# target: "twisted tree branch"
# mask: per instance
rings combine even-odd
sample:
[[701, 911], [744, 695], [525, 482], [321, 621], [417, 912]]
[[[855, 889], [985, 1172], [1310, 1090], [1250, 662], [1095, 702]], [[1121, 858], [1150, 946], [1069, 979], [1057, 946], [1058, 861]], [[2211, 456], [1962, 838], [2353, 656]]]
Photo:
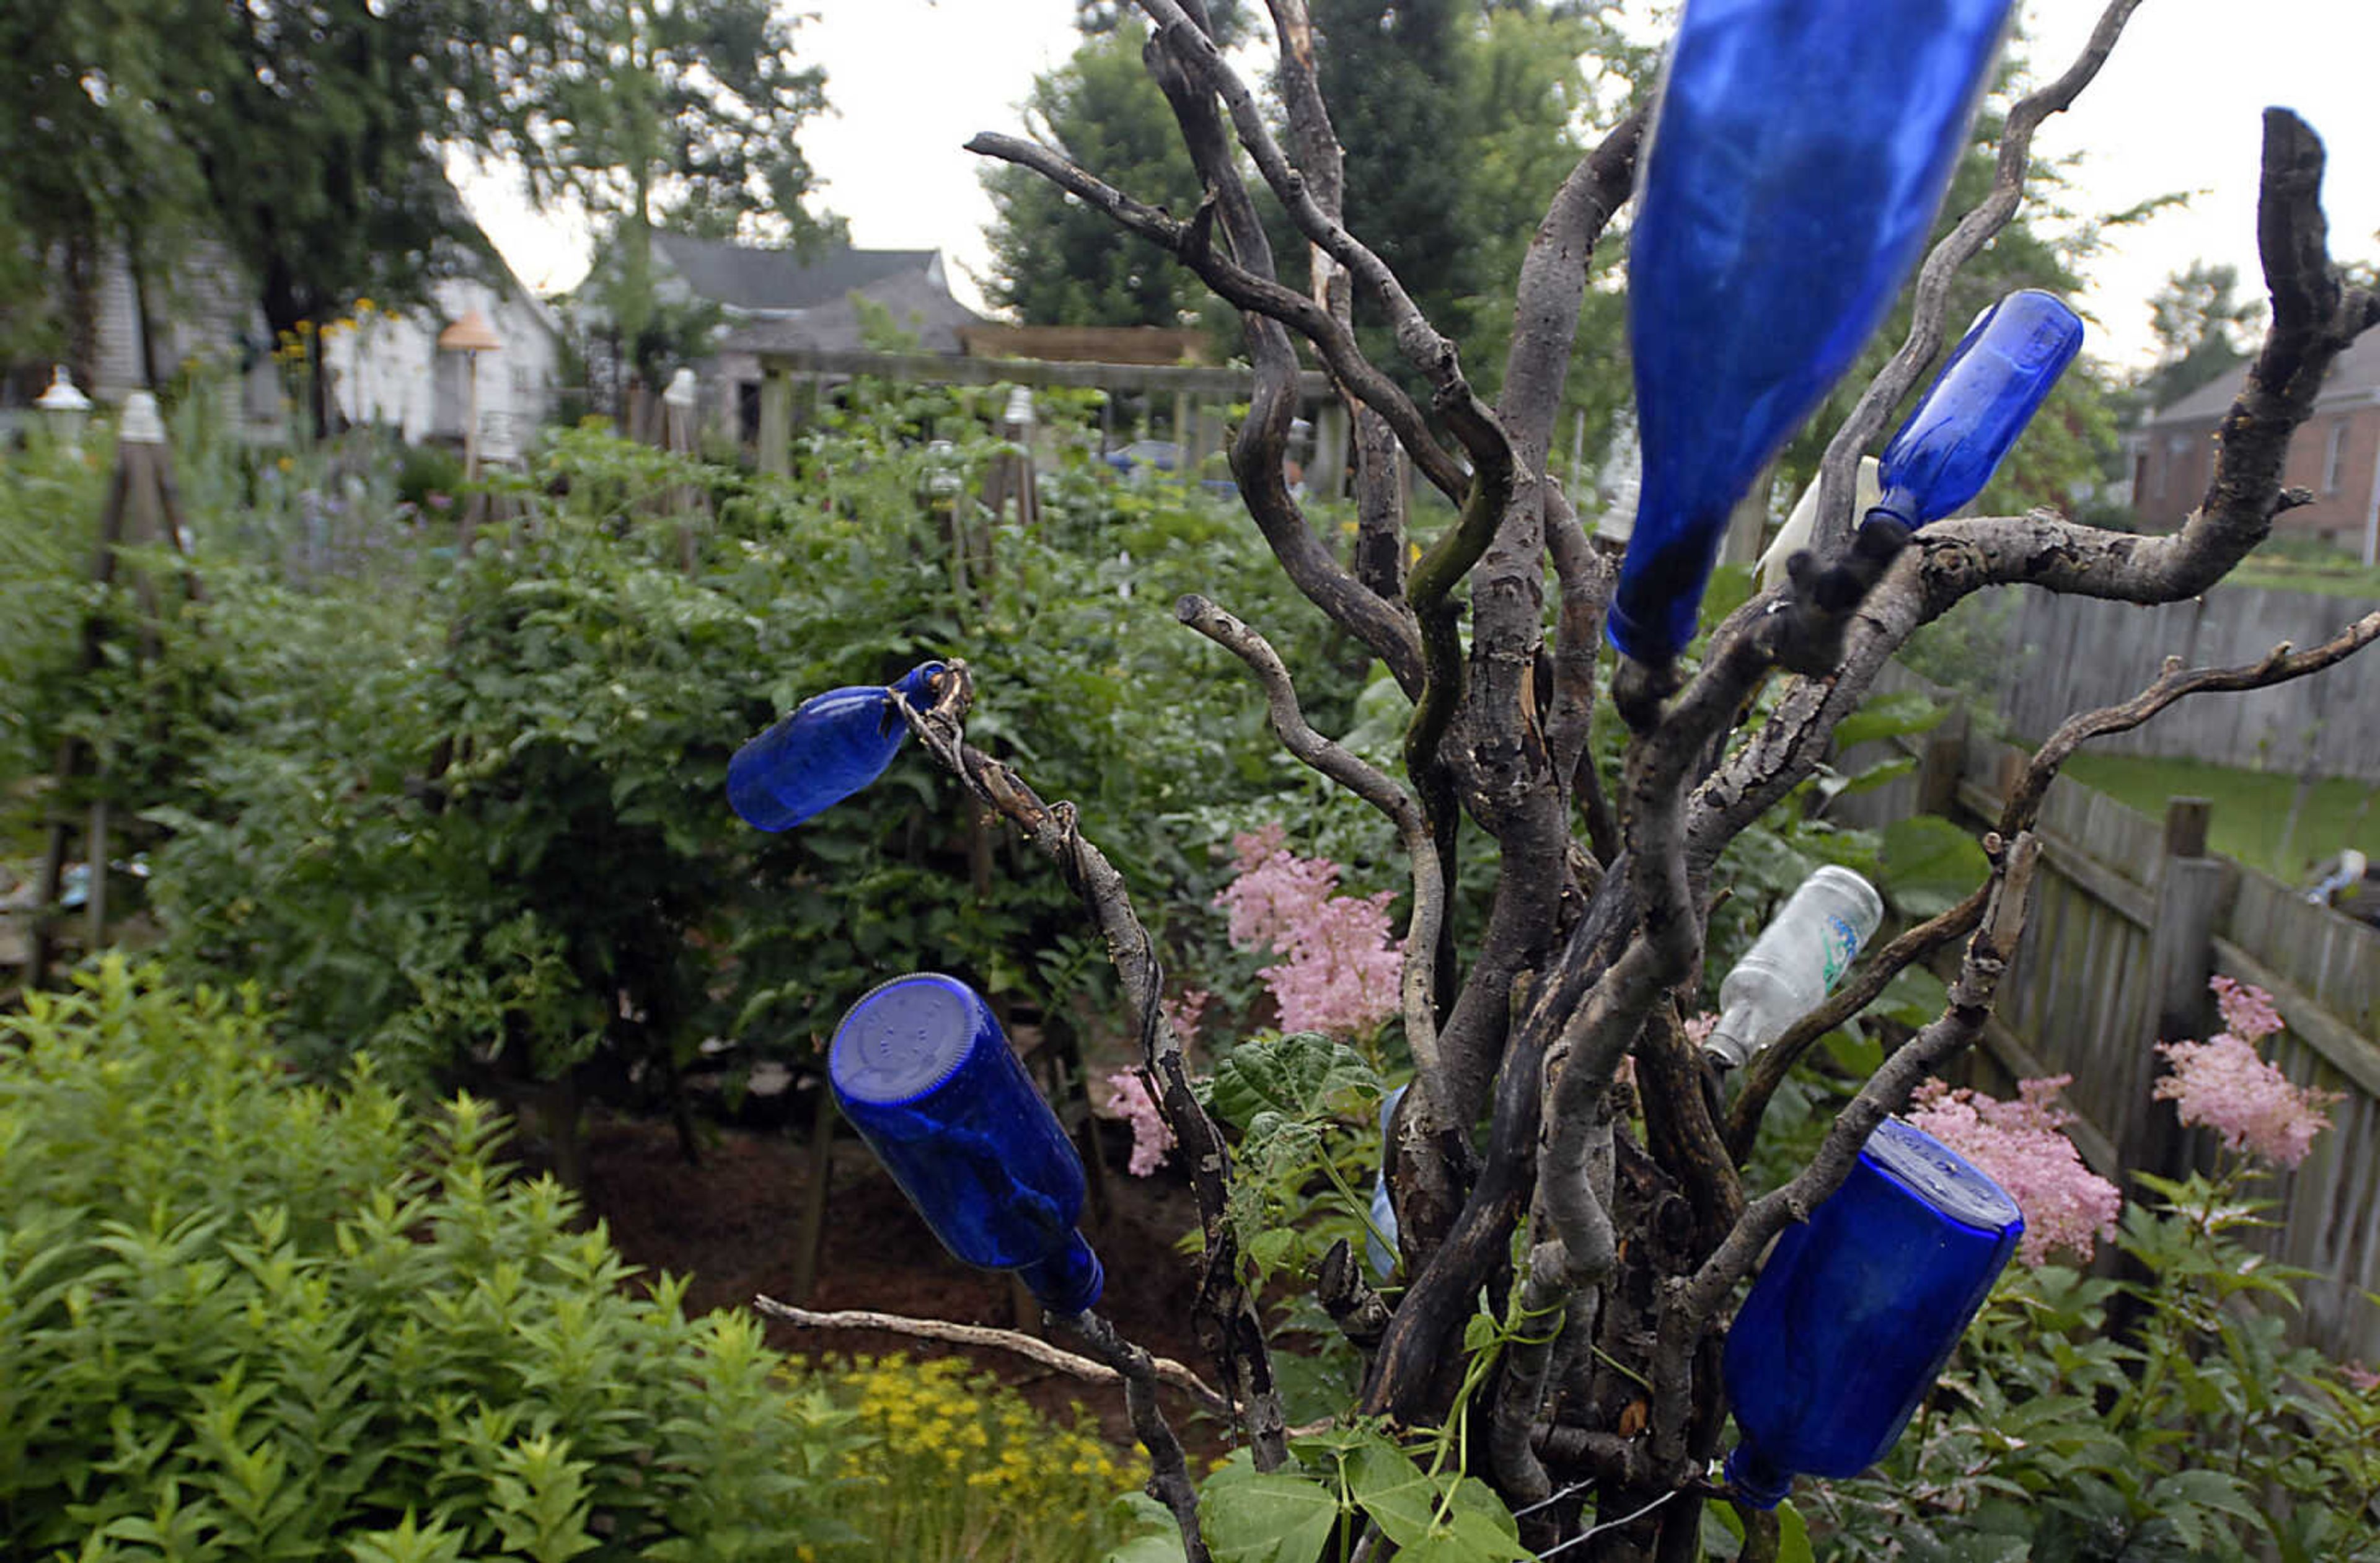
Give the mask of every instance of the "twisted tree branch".
[[971, 672], [963, 660], [952, 660], [930, 707], [920, 712], [895, 690], [892, 698], [912, 733], [977, 798], [1018, 828], [1031, 844], [1054, 860], [1099, 930], [1127, 1001], [1137, 1017], [1145, 1066], [1158, 1084], [1158, 1103], [1184, 1157], [1200, 1215], [1207, 1270], [1194, 1308], [1233, 1393], [1259, 1469], [1273, 1470], [1287, 1460], [1284, 1425], [1261, 1323], [1238, 1277], [1236, 1244], [1225, 1218], [1230, 1157], [1220, 1134], [1194, 1093], [1180, 1041], [1161, 1013], [1163, 973], [1151, 938], [1133, 909], [1125, 880], [1098, 847], [1081, 835], [1074, 805], [1045, 803], [1014, 769], [965, 742], [964, 721], [975, 696]]
[[[1062, 1351], [1033, 1336], [1017, 1331], [865, 1310], [818, 1311], [790, 1305], [764, 1294], [754, 1297], [752, 1305], [761, 1314], [802, 1328], [874, 1330], [953, 1344], [999, 1350], [1021, 1356], [1049, 1369], [1094, 1384], [1123, 1384], [1125, 1375], [1111, 1365]], [[1227, 1422], [1234, 1415], [1231, 1402], [1198, 1378], [1188, 1366], [1168, 1358], [1151, 1358], [1154, 1378], [1186, 1393], [1203, 1412]]]

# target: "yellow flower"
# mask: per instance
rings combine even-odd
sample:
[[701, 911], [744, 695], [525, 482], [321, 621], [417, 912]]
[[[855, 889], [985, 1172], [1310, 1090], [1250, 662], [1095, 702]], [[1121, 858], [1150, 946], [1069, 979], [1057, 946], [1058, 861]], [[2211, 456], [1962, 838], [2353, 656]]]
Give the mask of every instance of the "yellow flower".
[[277, 459], [275, 464], [277, 470], [285, 474], [291, 472], [294, 467], [293, 458], [287, 455], [283, 455]]
[[[355, 302], [355, 310], [359, 315], [367, 315], [374, 311], [376, 307], [373, 300], [367, 297], [360, 297]], [[806, 1553], [809, 1550], [806, 1547], [802, 1550]]]

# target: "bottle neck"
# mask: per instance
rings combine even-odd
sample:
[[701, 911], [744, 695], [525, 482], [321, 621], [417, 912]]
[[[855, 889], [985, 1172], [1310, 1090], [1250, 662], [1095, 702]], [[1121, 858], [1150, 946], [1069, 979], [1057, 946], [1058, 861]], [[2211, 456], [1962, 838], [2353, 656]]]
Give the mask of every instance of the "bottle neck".
[[1752, 1035], [1755, 1012], [1750, 1003], [1739, 1001], [1726, 1009], [1703, 1043], [1703, 1049], [1725, 1069], [1740, 1069], [1745, 1065], [1758, 1048]]
[[1774, 1509], [1790, 1493], [1793, 1473], [1772, 1465], [1748, 1438], [1728, 1455], [1724, 1467], [1729, 1483], [1747, 1503], [1763, 1510]]
[[1017, 1275], [1050, 1313], [1067, 1315], [1081, 1314], [1094, 1305], [1103, 1291], [1104, 1271], [1101, 1263], [1079, 1230], [1069, 1230], [1065, 1245], [1046, 1258], [1018, 1267]]

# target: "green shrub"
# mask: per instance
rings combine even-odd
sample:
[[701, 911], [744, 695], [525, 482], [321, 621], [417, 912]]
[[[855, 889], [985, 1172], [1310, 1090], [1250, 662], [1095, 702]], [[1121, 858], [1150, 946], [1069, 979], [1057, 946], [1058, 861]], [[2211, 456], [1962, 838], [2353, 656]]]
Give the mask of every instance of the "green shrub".
[[339, 1559], [788, 1558], [846, 1535], [818, 1511], [821, 1491], [856, 1436], [821, 1391], [789, 1395], [748, 1316], [685, 1317], [674, 1281], [638, 1296], [601, 1228], [580, 1230], [574, 1200], [551, 1181], [512, 1181], [494, 1157], [500, 1131], [486, 1107], [464, 1098], [426, 1129], [365, 1064], [344, 1089], [303, 1084], [276, 1062], [257, 1008], [203, 991], [188, 997], [110, 958], [67, 996], [29, 995], [27, 1013], [0, 1022], [0, 1555], [22, 1558]]
[[[1029, 1009], [1111, 1012], [1111, 980], [1071, 891], [1048, 863], [981, 822], [914, 745], [881, 782], [816, 827], [771, 837], [745, 829], [725, 807], [721, 781], [735, 745], [813, 692], [892, 677], [927, 657], [965, 657], [982, 690], [970, 739], [1019, 761], [1048, 795], [1074, 799], [1162, 932], [1213, 937], [1214, 846], [1235, 822], [1319, 818], [1321, 793], [1273, 743], [1232, 660], [1173, 621], [1177, 592], [1230, 582], [1230, 602], [1305, 664], [1326, 668], [1319, 615], [1267, 570], [1245, 519], [1202, 492], [1147, 493], [1102, 480], [1079, 459], [1056, 464], [1037, 529], [990, 518], [970, 498], [1000, 443], [965, 427], [961, 394], [906, 390], [815, 435], [798, 479], [748, 478], [583, 430], [557, 435], [521, 522], [487, 527], [473, 557], [439, 569], [391, 553], [373, 573], [289, 580], [277, 552], [257, 566], [210, 564], [205, 624], [222, 678], [173, 731], [197, 795], [146, 800], [162, 840], [150, 883], [177, 968], [261, 984], [298, 1060], [332, 1075], [350, 1049], [371, 1051], [407, 1089], [576, 1077], [627, 1105], [648, 1108], [708, 1037], [800, 1057], [865, 988], [898, 969], [947, 969]], [[698, 490], [714, 501], [690, 571], [669, 497]], [[1343, 724], [1357, 684], [1323, 672], [1304, 691], [1317, 721]], [[1392, 856], [1383, 828], [1343, 798], [1330, 806], [1371, 832], [1370, 862]], [[934, 479], [955, 469], [963, 488], [938, 499]], [[929, 453], [924, 429], [965, 435]]]

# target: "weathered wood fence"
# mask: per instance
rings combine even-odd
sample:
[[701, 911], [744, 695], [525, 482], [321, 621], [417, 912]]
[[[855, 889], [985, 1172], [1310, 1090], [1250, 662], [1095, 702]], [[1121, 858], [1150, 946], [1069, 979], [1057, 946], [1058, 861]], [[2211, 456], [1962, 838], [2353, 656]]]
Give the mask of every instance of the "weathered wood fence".
[[[2380, 1290], [2380, 930], [2302, 899], [2271, 877], [2206, 852], [2206, 805], [2179, 798], [2159, 822], [2062, 777], [2047, 794], [2038, 826], [2045, 848], [2027, 930], [2001, 989], [1977, 1081], [2007, 1095], [2015, 1078], [2071, 1073], [2066, 1101], [2082, 1119], [2074, 1136], [2095, 1169], [2120, 1183], [2134, 1169], [2174, 1174], [2212, 1161], [2211, 1137], [2180, 1130], [2172, 1108], [2151, 1094], [2163, 1064], [2155, 1042], [2207, 1036], [2218, 1026], [2208, 979], [2225, 975], [2268, 990], [2289, 1029], [2264, 1050], [2292, 1081], [2343, 1094], [2302, 1166], [2277, 1181], [2283, 1223], [2259, 1235], [2261, 1247], [2275, 1259], [2315, 1272], [2297, 1327], [2303, 1338], [2341, 1358], [2380, 1363], [2380, 1308], [2363, 1295]], [[1894, 667], [1876, 687], [1925, 690], [1953, 709], [1931, 733], [1900, 741], [1919, 758], [1915, 773], [1844, 802], [1847, 822], [1877, 826], [1926, 808], [1982, 831], [1995, 821], [2026, 752], [1972, 733], [1950, 693]], [[2188, 710], [2188, 700], [2148, 725]]]
[[[2070, 711], [2117, 703], [2155, 681], [2164, 656], [2175, 653], [2195, 667], [2252, 663], [2283, 640], [2305, 647], [2325, 638], [2380, 602], [2291, 591], [2225, 586], [2199, 599], [2150, 608], [2022, 588], [2007, 649], [2015, 675], [2001, 685], [2001, 712], [2018, 736], [2037, 744]], [[2217, 699], [2185, 701], [2141, 728], [2097, 742], [2106, 752], [2201, 759], [2229, 766], [2380, 782], [2380, 659], [2358, 657], [2323, 675]]]

